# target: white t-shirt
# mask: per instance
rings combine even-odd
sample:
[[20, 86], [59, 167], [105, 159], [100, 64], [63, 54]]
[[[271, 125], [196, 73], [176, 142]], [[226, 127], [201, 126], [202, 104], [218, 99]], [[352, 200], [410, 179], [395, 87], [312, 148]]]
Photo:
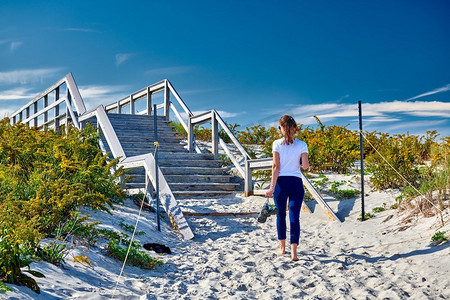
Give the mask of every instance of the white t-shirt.
[[273, 141], [273, 152], [278, 152], [280, 157], [280, 169], [279, 176], [294, 176], [302, 178], [302, 174], [300, 170], [300, 159], [302, 153], [308, 153], [308, 149], [306, 143], [295, 138], [293, 143], [289, 145], [283, 143], [284, 138]]

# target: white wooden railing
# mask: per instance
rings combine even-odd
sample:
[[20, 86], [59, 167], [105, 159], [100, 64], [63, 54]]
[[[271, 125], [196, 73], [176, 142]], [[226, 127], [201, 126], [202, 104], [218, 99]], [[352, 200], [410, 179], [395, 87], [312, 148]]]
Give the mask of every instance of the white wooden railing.
[[10, 116], [10, 122], [13, 124], [20, 122], [27, 124], [32, 127], [37, 127], [40, 129], [45, 129], [50, 128], [59, 131], [62, 124], [68, 129], [68, 123], [72, 123], [75, 127], [80, 128], [78, 117], [84, 113], [86, 109], [76, 84], [71, 73], [64, 77], [47, 89], [38, 95]]
[[[188, 143], [187, 148], [189, 152], [195, 152], [200, 153], [202, 152], [195, 140], [194, 131], [194, 126], [210, 122], [212, 130], [212, 151], [216, 160], [219, 155], [219, 146], [221, 147], [245, 180], [246, 187], [251, 186], [252, 179], [251, 173], [247, 172], [245, 168], [247, 161], [251, 160], [250, 156], [229, 128], [218, 112], [213, 110], [198, 115], [194, 115], [175, 89], [168, 79], [166, 79], [133, 93], [128, 96], [106, 106], [106, 112], [125, 114], [146, 114], [150, 115], [152, 112], [152, 96], [159, 92], [163, 92], [163, 103], [157, 104], [157, 109], [163, 109], [163, 116], [169, 119], [170, 110], [172, 111], [177, 120], [183, 127], [186, 131], [188, 136]], [[223, 129], [244, 159], [239, 160], [232, 152], [224, 141], [219, 136], [219, 126]], [[176, 107], [176, 103], [180, 106], [185, 117], [180, 113]], [[141, 110], [136, 109], [139, 102], [145, 102], [140, 105]], [[250, 195], [252, 190], [250, 189], [244, 194]], [[171, 95], [176, 101], [169, 100]]]
[[159, 193], [160, 199], [171, 222], [175, 230], [179, 231], [179, 232], [185, 240], [192, 239], [194, 236], [178, 205], [176, 200], [172, 192], [159, 167], [156, 168], [155, 163], [155, 159], [152, 153], [135, 156], [127, 157], [112, 125], [108, 117], [105, 107], [101, 104], [99, 107], [86, 113], [79, 118], [80, 122], [86, 122], [94, 117], [97, 119], [98, 126], [101, 130], [114, 157], [115, 158], [120, 158], [119, 165], [127, 169], [139, 167], [144, 167], [145, 171], [145, 182], [148, 184], [149, 180], [153, 187], [156, 187], [156, 170], [158, 171], [159, 179]]

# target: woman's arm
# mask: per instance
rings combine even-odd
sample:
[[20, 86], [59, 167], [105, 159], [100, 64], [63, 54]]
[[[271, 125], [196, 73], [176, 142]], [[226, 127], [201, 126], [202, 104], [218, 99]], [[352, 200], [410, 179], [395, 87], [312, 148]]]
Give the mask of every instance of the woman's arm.
[[279, 175], [280, 165], [280, 157], [278, 152], [274, 151], [273, 154], [272, 174], [272, 177], [270, 187], [265, 193], [266, 197], [271, 197], [273, 194], [277, 180]]
[[302, 153], [301, 156], [301, 168], [305, 170], [307, 170], [309, 167], [308, 153]]

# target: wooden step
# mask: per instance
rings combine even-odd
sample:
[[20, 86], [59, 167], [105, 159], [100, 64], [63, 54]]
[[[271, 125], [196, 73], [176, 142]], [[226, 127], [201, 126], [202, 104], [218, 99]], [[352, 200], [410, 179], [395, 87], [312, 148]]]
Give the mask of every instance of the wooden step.
[[[164, 175], [165, 179], [169, 184], [174, 183], [188, 183], [192, 184], [213, 183], [230, 183], [231, 175], [201, 175], [195, 174], [197, 175]], [[145, 183], [145, 176], [143, 172], [141, 174], [129, 174], [130, 178], [127, 182], [132, 183]]]
[[185, 160], [179, 159], [177, 160], [161, 160], [158, 164], [162, 167], [220, 167], [222, 163], [218, 160]]
[[161, 166], [160, 168], [162, 173], [166, 176], [171, 175], [193, 175], [197, 174], [202, 175], [217, 175], [224, 174], [224, 169], [220, 167], [215, 168], [207, 167], [200, 167], [196, 166], [192, 167], [167, 167]]
[[197, 175], [165, 175], [165, 177], [168, 183], [230, 183], [230, 178], [233, 176], [227, 175], [201, 175], [195, 174]]
[[172, 182], [174, 183], [169, 183], [169, 187], [170, 187], [172, 191], [206, 191], [210, 190], [221, 191], [234, 191], [237, 185], [239, 185], [240, 184], [232, 183], [220, 183], [210, 182], [200, 183]]
[[218, 197], [225, 197], [230, 195], [235, 192], [233, 191], [174, 191], [173, 194], [177, 200], [182, 200], [188, 198], [199, 198]]

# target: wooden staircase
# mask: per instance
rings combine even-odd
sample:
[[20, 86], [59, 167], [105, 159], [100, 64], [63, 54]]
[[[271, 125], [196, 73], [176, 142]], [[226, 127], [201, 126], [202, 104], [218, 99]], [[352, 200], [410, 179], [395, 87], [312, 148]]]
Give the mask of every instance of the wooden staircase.
[[[225, 196], [234, 192], [238, 184], [230, 182], [231, 176], [226, 173], [219, 160], [214, 159], [214, 155], [210, 153], [189, 153], [183, 144], [183, 140], [176, 135], [166, 118], [157, 116], [158, 141], [160, 146], [158, 150], [158, 163], [163, 174], [167, 181], [172, 192], [176, 199], [185, 198], [210, 197]], [[154, 152], [154, 117], [147, 115], [137, 115], [108, 113], [108, 117], [127, 157]], [[128, 173], [133, 177], [124, 185], [125, 189], [145, 189], [145, 175], [143, 168], [137, 168]], [[102, 136], [102, 141], [107, 151], [109, 151], [106, 140]]]

